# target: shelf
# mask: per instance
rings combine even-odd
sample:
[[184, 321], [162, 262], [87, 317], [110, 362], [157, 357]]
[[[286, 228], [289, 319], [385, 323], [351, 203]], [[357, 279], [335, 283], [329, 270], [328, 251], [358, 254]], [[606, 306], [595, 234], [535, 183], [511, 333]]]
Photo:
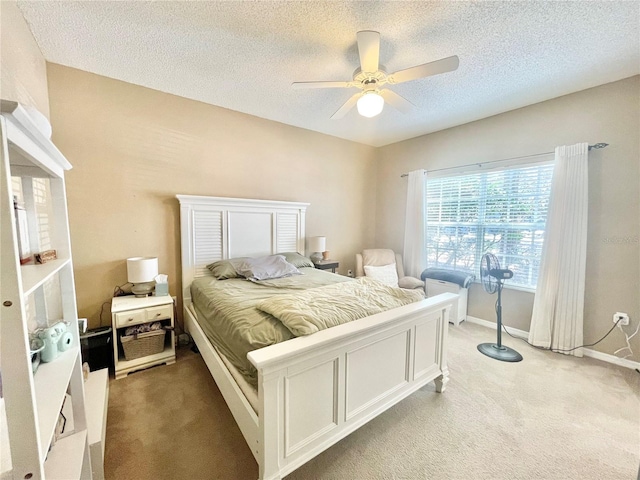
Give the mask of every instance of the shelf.
[[4, 478], [4, 475], [10, 474], [12, 469], [12, 462], [10, 452], [10, 447], [8, 435], [8, 430], [4, 398], [0, 398], [0, 471], [0, 478]]
[[44, 466], [45, 474], [45, 478], [50, 479], [80, 479], [82, 470], [86, 447], [87, 431], [83, 430], [58, 440], [49, 453]]
[[150, 363], [165, 359], [173, 358], [175, 354], [174, 350], [170, 346], [166, 346], [162, 352], [155, 354], [146, 356], [132, 360], [125, 360], [124, 355], [118, 359], [118, 370], [125, 370], [133, 368]]
[[52, 439], [55, 428], [75, 363], [78, 359], [79, 347], [77, 343], [52, 362], [41, 363], [34, 377], [34, 386], [40, 437], [42, 448], [41, 459], [43, 462]]
[[22, 283], [23, 287], [24, 295], [29, 295], [60, 270], [67, 265], [70, 264], [71, 259], [67, 258], [65, 259], [56, 259], [43, 264], [30, 264], [21, 266]]
[[87, 425], [89, 446], [104, 441], [104, 432], [106, 424], [109, 377], [107, 368], [91, 372], [84, 384], [85, 394], [85, 407], [87, 415]]
[[2, 100], [0, 107], [7, 124], [7, 134], [9, 142], [22, 151], [24, 155], [40, 168], [57, 177], [62, 177], [65, 170], [71, 169], [71, 165], [50, 139], [44, 136], [33, 120], [30, 114], [19, 103]]
[[109, 375], [107, 368], [91, 372], [84, 384], [85, 392], [85, 405], [87, 420], [88, 442], [93, 476], [94, 480], [104, 480], [104, 459], [108, 405], [109, 385]]

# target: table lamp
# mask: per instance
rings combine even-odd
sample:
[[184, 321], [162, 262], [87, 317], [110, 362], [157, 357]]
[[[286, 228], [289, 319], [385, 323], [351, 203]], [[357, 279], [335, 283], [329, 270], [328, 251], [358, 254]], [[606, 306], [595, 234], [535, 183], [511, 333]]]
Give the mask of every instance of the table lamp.
[[157, 257], [132, 257], [127, 259], [127, 276], [128, 282], [133, 284], [131, 291], [137, 297], [145, 297], [152, 293], [155, 284], [155, 278], [158, 274], [158, 261]]
[[322, 260], [322, 252], [326, 250], [326, 237], [322, 236], [317, 236], [309, 238], [309, 250], [311, 253], [310, 258], [312, 262], [317, 263]]

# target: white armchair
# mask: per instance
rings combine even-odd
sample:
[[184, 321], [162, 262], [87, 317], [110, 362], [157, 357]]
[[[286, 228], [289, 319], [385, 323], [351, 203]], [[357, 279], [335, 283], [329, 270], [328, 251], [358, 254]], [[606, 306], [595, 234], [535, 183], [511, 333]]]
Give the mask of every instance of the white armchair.
[[370, 276], [388, 284], [395, 285], [407, 289], [424, 289], [425, 282], [417, 278], [404, 275], [402, 256], [389, 249], [366, 249], [360, 254], [356, 254], [356, 277]]

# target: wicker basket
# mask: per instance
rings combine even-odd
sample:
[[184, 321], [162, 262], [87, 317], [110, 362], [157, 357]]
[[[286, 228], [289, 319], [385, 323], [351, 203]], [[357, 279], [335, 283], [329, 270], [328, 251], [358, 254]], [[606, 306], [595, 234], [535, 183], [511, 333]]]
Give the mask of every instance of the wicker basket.
[[165, 338], [165, 329], [160, 329], [135, 335], [123, 336], [121, 337], [121, 341], [124, 352], [125, 359], [128, 361], [162, 352], [164, 348]]

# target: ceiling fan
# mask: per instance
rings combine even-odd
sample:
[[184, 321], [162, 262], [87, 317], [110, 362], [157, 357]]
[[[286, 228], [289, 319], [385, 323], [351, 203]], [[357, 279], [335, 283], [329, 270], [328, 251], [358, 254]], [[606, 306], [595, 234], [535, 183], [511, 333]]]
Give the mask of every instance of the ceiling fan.
[[360, 115], [367, 117], [373, 117], [381, 113], [385, 102], [405, 114], [415, 106], [409, 101], [388, 88], [381, 89], [382, 86], [397, 84], [456, 70], [459, 64], [458, 56], [452, 56], [388, 74], [379, 62], [380, 33], [373, 31], [361, 31], [356, 34], [360, 63], [360, 67], [355, 70], [352, 81], [337, 81], [293, 82], [292, 87], [297, 89], [316, 88], [357, 88], [363, 91], [354, 94], [331, 116], [332, 120], [341, 118], [356, 105]]

